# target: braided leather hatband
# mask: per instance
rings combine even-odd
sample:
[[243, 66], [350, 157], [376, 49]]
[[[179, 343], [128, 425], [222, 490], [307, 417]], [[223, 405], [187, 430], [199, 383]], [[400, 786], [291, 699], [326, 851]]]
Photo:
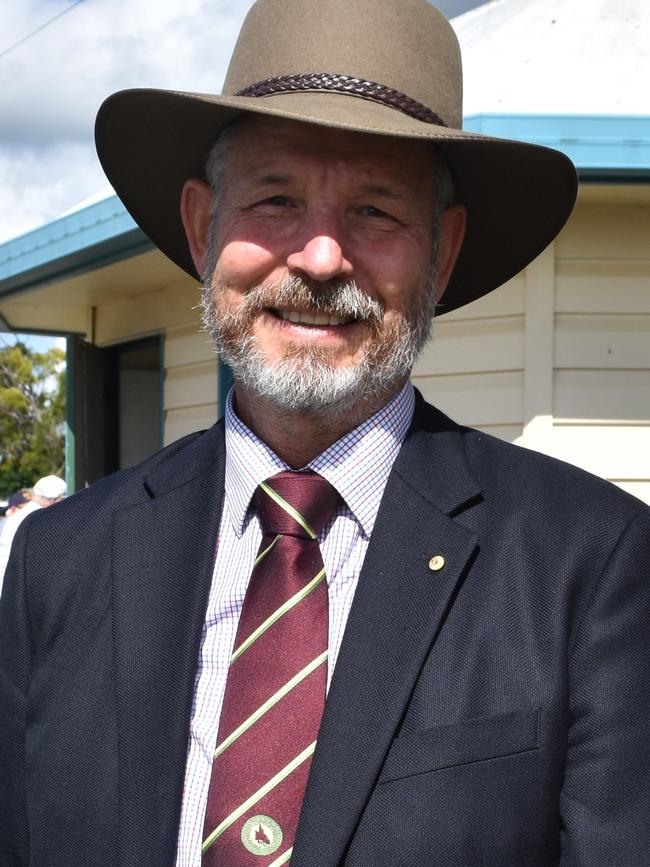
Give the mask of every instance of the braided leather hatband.
[[423, 122], [441, 126], [446, 126], [443, 120], [433, 111], [405, 94], [379, 83], [334, 73], [305, 73], [272, 78], [251, 85], [237, 92], [235, 96], [258, 97], [281, 93], [312, 91], [327, 91], [357, 96], [381, 103]]

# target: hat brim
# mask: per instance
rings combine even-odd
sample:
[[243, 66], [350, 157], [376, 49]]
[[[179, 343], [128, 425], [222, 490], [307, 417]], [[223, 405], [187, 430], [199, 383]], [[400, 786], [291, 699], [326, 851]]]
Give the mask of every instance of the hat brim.
[[98, 156], [107, 176], [124, 205], [153, 243], [192, 277], [200, 280], [190, 254], [180, 215], [180, 193], [187, 178], [204, 176], [204, 166], [209, 150], [221, 131], [242, 112], [268, 115], [359, 132], [432, 141], [446, 157], [454, 179], [457, 200], [466, 205], [468, 215], [466, 237], [453, 274], [439, 307], [439, 313], [449, 312], [487, 294], [521, 271], [554, 239], [572, 212], [577, 192], [577, 177], [573, 164], [564, 154], [550, 148], [424, 123], [384, 105], [349, 95], [318, 93], [279, 94], [262, 98], [211, 95], [135, 88], [114, 94], [102, 104], [96, 120], [95, 135]]

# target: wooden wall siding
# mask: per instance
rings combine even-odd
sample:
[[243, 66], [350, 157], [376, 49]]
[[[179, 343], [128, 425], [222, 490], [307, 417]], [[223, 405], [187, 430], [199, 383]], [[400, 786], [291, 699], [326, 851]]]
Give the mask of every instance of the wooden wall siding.
[[[554, 379], [555, 385], [555, 420], [605, 421], [611, 423], [637, 422], [650, 424], [650, 370], [556, 370]], [[648, 448], [650, 452], [650, 429]]]
[[213, 349], [210, 337], [205, 333], [199, 330], [199, 322], [194, 322], [189, 325], [167, 330], [165, 348], [165, 364], [168, 369], [189, 365], [210, 362], [217, 366], [217, 356]]
[[650, 429], [648, 425], [629, 425], [570, 423], [555, 422], [553, 433], [553, 452], [571, 463], [593, 472], [598, 468], [598, 475], [612, 480], [619, 479], [641, 482], [650, 482], [650, 450], [647, 445]]
[[511, 441], [521, 435], [523, 420], [523, 395], [525, 280], [523, 275], [519, 275], [497, 291], [435, 321], [432, 342], [425, 348], [414, 370], [413, 381], [427, 399], [460, 423], [476, 427]]
[[650, 369], [650, 315], [637, 312], [625, 314], [564, 314], [555, 316], [555, 369], [582, 369], [619, 370]]
[[494, 292], [448, 314], [444, 314], [444, 295], [438, 307], [438, 316], [442, 317], [437, 322], [437, 328], [444, 323], [472, 319], [489, 319], [507, 316], [523, 316], [525, 312], [525, 278], [523, 273], [517, 275]]
[[165, 409], [185, 408], [195, 406], [199, 406], [207, 402], [208, 394], [217, 395], [217, 368], [213, 360], [200, 364], [189, 364], [172, 368], [165, 366], [164, 401]]
[[644, 247], [638, 250], [639, 258], [625, 260], [595, 258], [589, 259], [558, 259], [556, 265], [555, 314], [639, 315], [650, 314], [650, 228]]
[[502, 371], [522, 370], [524, 361], [524, 322], [521, 316], [485, 319], [442, 320], [434, 325], [433, 339], [424, 349], [418, 364], [418, 370], [433, 371], [438, 375], [467, 373], [467, 374]]
[[555, 241], [557, 260], [574, 260], [579, 259], [591, 261], [598, 260], [647, 260], [650, 225], [650, 205], [589, 204], [578, 204], [568, 224]]
[[458, 422], [482, 429], [488, 426], [504, 426], [516, 428], [519, 436], [522, 425], [522, 409], [523, 375], [522, 371], [506, 371], [506, 372], [452, 375], [446, 376], [414, 376], [413, 381], [425, 398]]
[[192, 432], [209, 428], [216, 421], [217, 407], [216, 402], [212, 404], [204, 404], [200, 406], [166, 410], [165, 414], [164, 437], [164, 444], [166, 445], [175, 441]]
[[164, 441], [169, 443], [192, 431], [206, 428], [213, 424], [217, 416], [218, 370], [217, 358], [205, 333], [198, 330], [198, 321], [190, 325], [168, 330], [165, 337], [165, 368], [164, 401], [165, 412]]
[[548, 451], [614, 482], [650, 503], [650, 208], [646, 205], [580, 205], [556, 244], [554, 334], [553, 425]]

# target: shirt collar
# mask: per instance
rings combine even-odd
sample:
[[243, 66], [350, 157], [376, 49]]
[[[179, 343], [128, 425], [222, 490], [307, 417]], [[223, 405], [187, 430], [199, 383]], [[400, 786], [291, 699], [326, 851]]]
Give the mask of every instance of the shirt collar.
[[[389, 474], [412, 419], [415, 401], [413, 387], [408, 381], [400, 392], [386, 405], [336, 442], [309, 463], [308, 468], [320, 474], [334, 486], [360, 525], [365, 536], [370, 536]], [[232, 389], [226, 403], [225, 422], [226, 454], [225, 495], [234, 532], [240, 537], [244, 530], [251, 498], [261, 481], [290, 468], [244, 424], [234, 411]]]

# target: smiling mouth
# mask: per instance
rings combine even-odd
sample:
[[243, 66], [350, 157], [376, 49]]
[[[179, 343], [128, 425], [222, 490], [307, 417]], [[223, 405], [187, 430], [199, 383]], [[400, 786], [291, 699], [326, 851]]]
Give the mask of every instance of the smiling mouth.
[[325, 326], [340, 326], [349, 324], [357, 321], [354, 317], [344, 318], [324, 313], [315, 313], [304, 311], [277, 309], [271, 309], [270, 312], [277, 317], [285, 321], [299, 324], [324, 327]]

